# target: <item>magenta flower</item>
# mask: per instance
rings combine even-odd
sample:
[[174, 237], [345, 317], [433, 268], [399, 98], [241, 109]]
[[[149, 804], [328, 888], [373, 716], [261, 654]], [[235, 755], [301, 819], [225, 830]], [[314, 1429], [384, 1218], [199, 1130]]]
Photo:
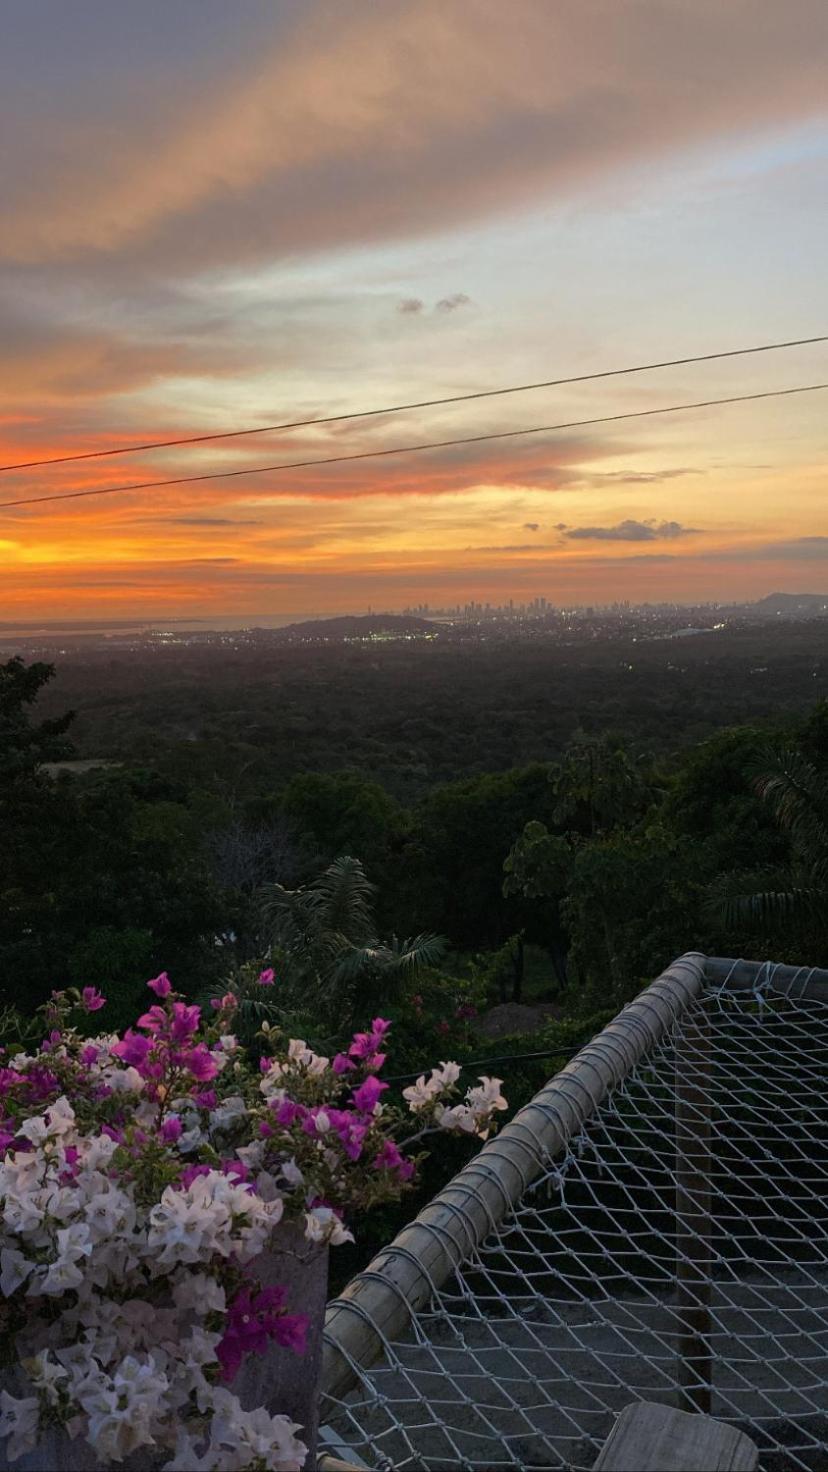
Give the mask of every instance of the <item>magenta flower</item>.
[[129, 1029], [121, 1041], [113, 1045], [111, 1051], [127, 1066], [132, 1066], [139, 1069], [145, 1064], [152, 1045], [151, 1040]]
[[364, 1059], [372, 1057], [382, 1045], [384, 1038], [391, 1026], [391, 1022], [380, 1018], [374, 1018], [370, 1032], [355, 1034], [351, 1045], [348, 1051], [351, 1058]]
[[147, 986], [160, 998], [165, 998], [169, 996], [172, 990], [172, 987], [166, 972], [162, 972], [156, 977], [147, 982]]
[[147, 1012], [138, 1018], [137, 1026], [147, 1031], [157, 1034], [167, 1027], [168, 1015], [165, 1008], [157, 1004], [153, 1004]]
[[201, 1017], [200, 1008], [196, 1005], [189, 1006], [181, 1002], [173, 1002], [172, 1007], [172, 1023], [170, 1031], [170, 1035], [173, 1041], [180, 1042], [185, 1041], [197, 1031], [199, 1026]]
[[410, 1179], [414, 1171], [414, 1162], [406, 1159], [402, 1155], [396, 1143], [388, 1138], [383, 1144], [372, 1163], [375, 1169], [388, 1169], [396, 1172], [402, 1180]]
[[301, 1354], [305, 1347], [305, 1337], [308, 1320], [304, 1315], [285, 1315], [286, 1288], [275, 1285], [263, 1289], [254, 1296], [248, 1288], [243, 1288], [228, 1306], [226, 1331], [216, 1350], [223, 1381], [228, 1382], [234, 1378], [245, 1356], [251, 1353], [262, 1354], [266, 1352], [270, 1339]]
[[352, 1095], [353, 1106], [361, 1113], [372, 1114], [381, 1094], [389, 1086], [371, 1074]]
[[212, 1010], [232, 1010], [238, 1006], [238, 1001], [236, 997], [232, 992], [228, 992], [220, 998], [212, 998], [210, 1003]]
[[274, 984], [275, 980], [275, 974], [273, 968], [265, 968], [260, 973], [257, 980], [259, 985], [264, 986], [269, 986]]
[[201, 1083], [208, 1082], [216, 1076], [219, 1071], [219, 1066], [214, 1056], [204, 1044], [198, 1044], [183, 1055], [182, 1062], [194, 1079]]
[[204, 1090], [194, 1094], [194, 1102], [199, 1108], [211, 1110], [215, 1108], [217, 1104], [217, 1096], [214, 1090]]
[[298, 1355], [304, 1355], [306, 1351], [306, 1340], [309, 1321], [308, 1316], [299, 1314], [293, 1315], [285, 1314], [276, 1319], [272, 1332], [273, 1337], [278, 1345], [291, 1350]]
[[88, 1068], [95, 1062], [99, 1054], [99, 1050], [94, 1044], [87, 1044], [82, 1049], [80, 1055], [80, 1060], [83, 1065]]
[[92, 1013], [101, 1009], [106, 1003], [105, 997], [93, 986], [88, 986], [83, 988], [81, 995], [81, 1001], [83, 1009], [88, 1013]]
[[289, 1098], [274, 1102], [271, 1106], [278, 1124], [288, 1128], [294, 1123], [296, 1119], [304, 1120], [308, 1112], [306, 1107]]
[[332, 1064], [332, 1069], [335, 1075], [341, 1075], [349, 1071], [353, 1071], [356, 1066], [345, 1054], [339, 1053], [334, 1058]]
[[180, 1118], [176, 1115], [170, 1115], [162, 1122], [159, 1133], [163, 1143], [168, 1144], [174, 1144], [179, 1140], [183, 1132], [183, 1127]]

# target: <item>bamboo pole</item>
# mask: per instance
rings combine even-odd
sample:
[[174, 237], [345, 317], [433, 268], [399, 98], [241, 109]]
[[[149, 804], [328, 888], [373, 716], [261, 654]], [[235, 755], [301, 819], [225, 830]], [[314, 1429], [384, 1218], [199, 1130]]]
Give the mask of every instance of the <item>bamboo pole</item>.
[[675, 1047], [676, 1250], [676, 1293], [679, 1322], [678, 1348], [681, 1409], [709, 1416], [711, 1409], [713, 1367], [710, 1336], [711, 1328], [712, 1256], [711, 1185], [712, 1044], [710, 1015], [703, 1010], [683, 1020], [677, 1035]]
[[417, 1311], [501, 1222], [529, 1185], [565, 1147], [608, 1094], [649, 1050], [656, 1046], [703, 991], [705, 956], [692, 952], [678, 959], [565, 1067], [535, 1097], [421, 1212], [328, 1307], [321, 1381], [322, 1395], [339, 1400], [358, 1379], [358, 1373], [382, 1355], [384, 1342], [399, 1337]]
[[711, 984], [724, 986], [726, 990], [737, 992], [754, 989], [759, 983], [774, 992], [797, 999], [806, 999], [828, 1002], [828, 970], [738, 959], [707, 957], [705, 964], [705, 979]]

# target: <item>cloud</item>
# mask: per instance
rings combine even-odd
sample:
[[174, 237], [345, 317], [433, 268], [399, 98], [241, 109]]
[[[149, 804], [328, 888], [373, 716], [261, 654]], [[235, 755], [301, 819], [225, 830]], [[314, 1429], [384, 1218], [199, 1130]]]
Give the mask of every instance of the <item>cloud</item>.
[[539, 530], [539, 523], [535, 522], [527, 522], [523, 524], [523, 529], [535, 532]]
[[400, 301], [397, 309], [399, 313], [406, 315], [415, 315], [420, 314], [424, 311], [425, 304], [420, 298], [410, 297]]
[[828, 535], [809, 535], [789, 540], [767, 543], [751, 552], [753, 558], [820, 560], [828, 557]]
[[443, 298], [436, 302], [434, 310], [443, 313], [450, 313], [465, 305], [470, 304], [471, 298], [464, 293], [460, 292]]
[[632, 542], [652, 541], [665, 539], [670, 540], [685, 536], [698, 534], [699, 529], [686, 527], [675, 521], [664, 521], [660, 522], [626, 519], [611, 527], [591, 526], [574, 527], [567, 529], [562, 525], [561, 529], [567, 539]]
[[[441, 0], [390, 0], [367, 10], [360, 0], [311, 0], [286, 20], [274, 6], [272, 24], [258, 16], [252, 34], [244, 25], [212, 53], [200, 38], [212, 28], [206, 17], [189, 35], [172, 35], [159, 26], [154, 58], [151, 40], [118, 56], [118, 76], [96, 103], [106, 125], [105, 149], [89, 115], [105, 12], [97, 3], [51, 13], [48, 38], [30, 37], [25, 75], [31, 90], [16, 103], [28, 116], [7, 164], [1, 249], [10, 260], [88, 261], [93, 256], [184, 271], [424, 233], [576, 191], [604, 175], [717, 137], [812, 119], [823, 107], [828, 11], [823, 0], [767, 0], [757, 25], [755, 0], [676, 0], [669, 8], [650, 0], [627, 7], [603, 0], [556, 6], [542, 0], [478, 1], [448, 8]], [[66, 52], [68, 78], [51, 87], [47, 56]], [[176, 86], [158, 87], [156, 70], [177, 58]], [[18, 97], [9, 84], [7, 109]], [[198, 15], [217, 9], [206, 0]]]
[[616, 485], [652, 485], [674, 479], [691, 475], [702, 475], [704, 471], [696, 467], [673, 467], [650, 471], [632, 471], [590, 472], [572, 482], [572, 489], [609, 487]]
[[228, 527], [258, 525], [266, 524], [260, 519], [246, 518], [229, 518], [206, 516], [181, 516], [179, 517], [166, 517], [152, 518], [164, 521], [170, 524], [187, 526]]
[[529, 544], [516, 544], [473, 546], [469, 546], [463, 549], [465, 553], [523, 553], [528, 552], [537, 553], [545, 550], [536, 543]]

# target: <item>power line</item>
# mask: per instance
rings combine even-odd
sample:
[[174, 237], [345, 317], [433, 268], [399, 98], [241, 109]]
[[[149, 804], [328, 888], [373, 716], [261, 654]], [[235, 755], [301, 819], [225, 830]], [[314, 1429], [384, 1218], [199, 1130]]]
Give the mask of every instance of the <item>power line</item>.
[[271, 432], [282, 431], [449, 405], [555, 387], [657, 370], [674, 366], [682, 366], [827, 342], [828, 334], [804, 339], [783, 341], [743, 348], [655, 362], [525, 384], [339, 414], [247, 428], [68, 454], [59, 456], [1, 465], [0, 473], [79, 461], [131, 454], [162, 448], [178, 447]]
[[725, 397], [592, 418], [524, 429], [483, 434], [364, 452], [194, 475], [17, 499], [0, 503], [1, 509], [122, 493], [145, 489], [162, 488], [202, 482], [381, 458], [457, 446], [524, 437], [580, 427], [586, 427], [721, 405], [777, 398], [828, 389], [828, 382], [757, 393]]

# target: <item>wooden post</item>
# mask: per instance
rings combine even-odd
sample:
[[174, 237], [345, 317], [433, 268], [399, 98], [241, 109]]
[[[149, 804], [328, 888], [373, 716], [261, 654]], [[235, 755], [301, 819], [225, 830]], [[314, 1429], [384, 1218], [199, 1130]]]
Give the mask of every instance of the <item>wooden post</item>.
[[704, 1416], [692, 1415], [655, 1403], [639, 1402], [625, 1408], [620, 1414], [594, 1465], [593, 1472], [756, 1472], [758, 1465], [758, 1449], [748, 1437], [734, 1427]]
[[712, 1246], [711, 1239], [711, 1095], [712, 1077], [711, 1024], [709, 1015], [701, 1009], [681, 1021], [675, 1048], [676, 1222], [676, 1295], [679, 1320], [678, 1352], [682, 1410], [709, 1415], [711, 1409], [712, 1359], [710, 1343]]

